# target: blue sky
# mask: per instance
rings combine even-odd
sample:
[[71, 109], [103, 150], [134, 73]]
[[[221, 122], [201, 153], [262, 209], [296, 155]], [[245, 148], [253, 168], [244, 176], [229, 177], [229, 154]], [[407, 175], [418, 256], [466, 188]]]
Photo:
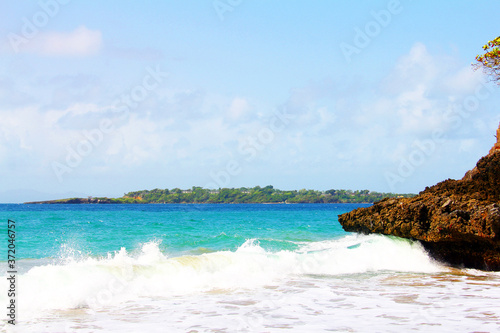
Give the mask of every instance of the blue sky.
[[117, 197], [134, 190], [164, 188], [265, 186], [270, 184], [282, 189], [365, 189], [387, 192], [417, 192], [446, 178], [460, 178], [491, 148], [500, 118], [500, 90], [481, 73], [472, 71], [471, 64], [485, 42], [499, 35], [499, 1], [325, 1], [204, 0], [194, 1], [109, 1], [45, 0], [37, 1], [0, 1], [0, 120], [0, 202], [18, 202], [84, 195]]

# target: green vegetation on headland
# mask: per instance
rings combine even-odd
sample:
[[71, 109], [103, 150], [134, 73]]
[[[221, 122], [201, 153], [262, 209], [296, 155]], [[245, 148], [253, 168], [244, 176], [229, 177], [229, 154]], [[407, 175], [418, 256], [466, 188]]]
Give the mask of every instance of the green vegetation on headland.
[[216, 190], [205, 189], [201, 187], [194, 187], [188, 190], [182, 190], [177, 188], [171, 189], [163, 189], [145, 190], [126, 193], [123, 197], [119, 198], [92, 197], [86, 198], [76, 198], [37, 202], [30, 202], [32, 203], [69, 204], [135, 204], [158, 203], [164, 204], [179, 203], [292, 203], [372, 203], [380, 200], [384, 198], [392, 198], [413, 197], [415, 194], [405, 194], [383, 193], [375, 192], [367, 190], [358, 191], [346, 190], [330, 190], [326, 191], [308, 190], [304, 189], [300, 190], [291, 190], [287, 191], [275, 189], [271, 185], [264, 187], [257, 186], [252, 188], [223, 188]]

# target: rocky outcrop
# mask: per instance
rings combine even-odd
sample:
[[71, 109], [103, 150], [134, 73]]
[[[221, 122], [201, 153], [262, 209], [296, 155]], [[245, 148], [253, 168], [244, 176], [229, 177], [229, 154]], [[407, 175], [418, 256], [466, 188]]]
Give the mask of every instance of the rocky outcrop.
[[419, 240], [434, 258], [454, 266], [491, 270], [500, 270], [500, 125], [497, 134], [497, 142], [488, 155], [480, 159], [474, 169], [470, 171], [460, 180], [447, 180], [426, 189], [414, 198], [384, 199], [367, 208], [361, 208], [339, 216], [339, 221], [346, 231], [384, 234]]

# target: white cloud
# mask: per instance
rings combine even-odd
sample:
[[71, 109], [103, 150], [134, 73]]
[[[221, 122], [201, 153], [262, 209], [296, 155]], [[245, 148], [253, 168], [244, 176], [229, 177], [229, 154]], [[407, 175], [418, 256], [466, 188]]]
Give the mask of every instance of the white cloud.
[[30, 40], [19, 49], [21, 51], [49, 56], [71, 56], [82, 57], [95, 55], [99, 52], [102, 46], [102, 33], [97, 30], [91, 30], [83, 26], [81, 26], [70, 32], [41, 32], [31, 40]]
[[[9, 159], [8, 155], [19, 154], [38, 154], [45, 157], [54, 156], [54, 145], [58, 142], [65, 142], [59, 131], [54, 131], [55, 123], [59, 117], [51, 113], [40, 113], [38, 109], [33, 107], [21, 108], [1, 111], [2, 117], [2, 122], [0, 122], [0, 146], [2, 146], [4, 155], [0, 157], [0, 163], [8, 163]], [[36, 162], [43, 163], [47, 161], [42, 160]]]
[[460, 108], [467, 97], [474, 96], [478, 89], [482, 89], [481, 82], [483, 78], [479, 73], [474, 72], [470, 66], [463, 66], [458, 60], [446, 55], [435, 55], [430, 53], [425, 45], [421, 43], [416, 43], [407, 54], [400, 57], [393, 70], [382, 83], [380, 91], [372, 103], [380, 111], [373, 113], [364, 112], [362, 116], [370, 121], [378, 121], [390, 126], [389, 130], [402, 136], [415, 137], [428, 136], [433, 130], [448, 131], [455, 125], [446, 114], [452, 110]]
[[228, 113], [229, 118], [233, 120], [237, 120], [245, 116], [246, 114], [249, 110], [250, 109], [249, 104], [246, 99], [237, 97], [233, 99], [229, 108]]
[[[115, 130], [104, 135], [102, 139], [72, 172], [63, 176], [70, 182], [89, 176], [108, 176], [118, 169], [122, 175], [132, 175], [140, 167], [151, 171], [151, 175], [144, 173], [145, 179], [156, 174], [171, 177], [193, 173], [198, 181], [189, 185], [201, 185], [210, 180], [210, 170], [222, 170], [228, 161], [236, 159], [243, 169], [241, 179], [247, 177], [256, 183], [263, 176], [272, 179], [281, 171], [298, 180], [302, 174], [307, 183], [314, 178], [326, 178], [343, 183], [357, 179], [360, 170], [373, 179], [380, 178], [382, 184], [384, 172], [395, 170], [401, 158], [406, 158], [414, 148], [413, 141], [429, 139], [432, 129], [444, 129], [448, 137], [442, 145], [444, 153], [438, 153], [438, 148], [427, 159], [434, 169], [421, 166], [422, 174], [436, 172], [436, 165], [444, 165], [451, 154], [472, 152], [481, 144], [476, 133], [487, 131], [486, 124], [473, 130], [469, 121], [460, 124], [473, 135], [465, 138], [448, 124], [444, 115], [450, 103], [460, 103], [478, 87], [477, 72], [471, 74], [463, 64], [452, 66], [453, 61], [442, 67], [436, 65], [444, 58], [429, 53], [424, 45], [418, 44], [402, 56], [386, 80], [380, 85], [387, 89], [366, 88], [366, 82], [327, 82], [313, 83], [291, 90], [290, 98], [281, 105], [291, 116], [280, 129], [272, 142], [263, 144], [258, 141], [259, 132], [270, 126], [270, 120], [278, 112], [275, 106], [241, 96], [222, 96], [212, 92], [182, 91], [162, 88], [151, 99], [153, 104], [142, 103], [127, 116], [117, 121], [110, 105], [74, 101], [63, 107], [49, 107], [42, 102], [28, 108], [0, 108], [2, 119], [0, 123], [0, 162], [7, 172], [16, 173], [17, 169], [7, 164], [9, 160], [18, 160], [18, 165], [37, 165], [45, 168], [45, 179], [56, 179], [50, 166], [52, 161], [65, 162], [69, 146], [75, 149], [81, 141], [86, 139], [84, 133], [96, 129], [103, 118], [111, 117]], [[240, 143], [249, 144], [251, 138], [259, 143], [256, 157], [250, 161], [238, 149]], [[8, 84], [4, 83], [0, 95], [9, 98]], [[469, 119], [485, 119], [485, 124], [490, 123], [478, 112]], [[429, 183], [416, 179], [417, 186]], [[414, 180], [408, 179], [402, 187]], [[455, 144], [453, 151], [447, 148]]]
[[444, 57], [440, 57], [432, 56], [428, 51], [426, 46], [421, 43], [415, 43], [407, 54], [400, 57], [395, 66], [392, 72], [386, 79], [382, 88], [385, 92], [398, 94], [409, 89], [413, 89], [420, 85], [430, 86], [440, 74], [447, 70], [450, 61]]
[[472, 70], [471, 66], [467, 66], [458, 70], [453, 74], [447, 77], [443, 81], [443, 86], [449, 91], [456, 94], [466, 94], [470, 93], [476, 89], [480, 83], [486, 81], [483, 73], [476, 71]]

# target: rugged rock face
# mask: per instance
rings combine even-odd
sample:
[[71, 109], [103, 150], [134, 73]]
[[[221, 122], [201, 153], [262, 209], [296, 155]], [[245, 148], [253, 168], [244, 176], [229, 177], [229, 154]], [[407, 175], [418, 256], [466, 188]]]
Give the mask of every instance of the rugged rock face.
[[480, 159], [474, 169], [467, 172], [462, 180], [447, 180], [426, 189], [414, 198], [384, 199], [367, 208], [361, 208], [339, 216], [339, 221], [346, 231], [366, 233], [378, 233], [419, 240], [433, 257], [454, 266], [491, 270], [500, 270], [500, 125], [497, 134], [497, 142], [488, 155]]

